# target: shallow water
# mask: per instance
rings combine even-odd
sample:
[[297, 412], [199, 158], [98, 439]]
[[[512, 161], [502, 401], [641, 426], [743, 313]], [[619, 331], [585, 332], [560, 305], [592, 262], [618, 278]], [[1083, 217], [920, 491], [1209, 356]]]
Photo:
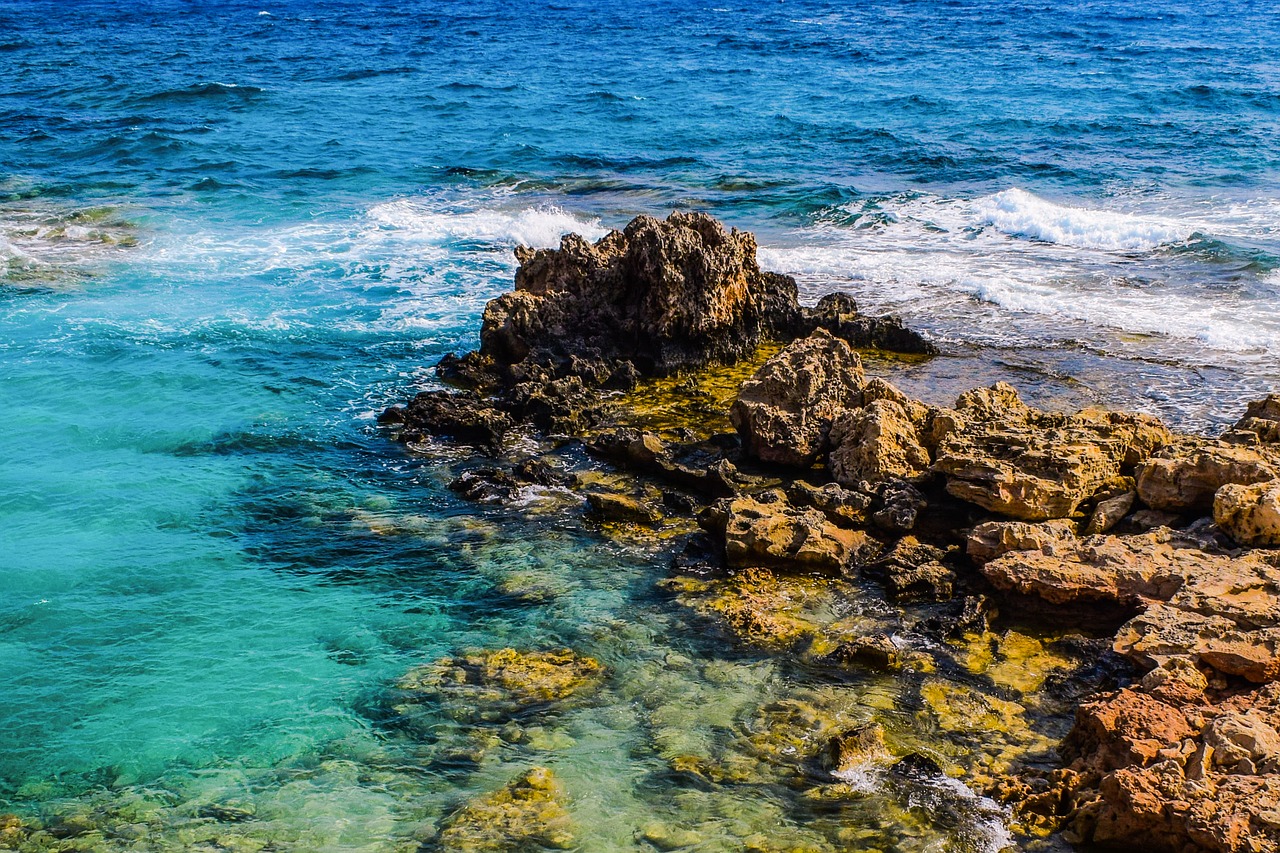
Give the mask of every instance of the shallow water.
[[[876, 716], [903, 745], [924, 740], [959, 772], [988, 746], [942, 731], [918, 680], [823, 684], [821, 677], [730, 646], [657, 589], [668, 555], [609, 538], [553, 499], [511, 512], [465, 505], [445, 489], [456, 457], [408, 457], [373, 426], [373, 413], [434, 382], [430, 368], [444, 352], [473, 347], [483, 302], [510, 286], [515, 244], [553, 245], [566, 230], [597, 236], [639, 214], [700, 207], [758, 235], [763, 265], [796, 275], [807, 299], [844, 288], [874, 311], [896, 311], [937, 340], [945, 355], [923, 363], [872, 365], [912, 394], [938, 403], [975, 384], [1005, 377], [1046, 406], [1104, 402], [1155, 412], [1181, 428], [1218, 429], [1275, 382], [1280, 296], [1280, 12], [1240, 0], [1185, 6], [876, 2], [849, 9], [813, 1], [747, 8], [649, 2], [632, 6], [372, 3], [66, 4], [15, 0], [0, 6], [0, 482], [0, 808], [50, 821], [89, 809], [105, 850], [222, 844], [233, 849], [413, 849], [465, 795], [494, 788], [534, 762], [550, 764], [566, 786], [585, 851], [644, 848], [672, 826], [696, 832], [702, 849], [729, 849], [760, 832], [823, 848], [975, 849], [1000, 846], [1000, 818], [977, 807], [930, 808], [927, 791], [899, 792], [878, 776], [862, 804], [816, 807], [776, 781], [707, 786], [671, 771], [671, 750], [742, 762], [738, 739], [771, 701], [823, 688], [825, 706], [860, 720]], [[465, 648], [566, 645], [601, 658], [612, 674], [600, 694], [525, 743], [502, 744], [461, 768], [439, 758], [463, 733], [407, 730], [391, 709], [390, 686], [407, 668]], [[1045, 708], [1031, 715], [1051, 740], [1064, 718]], [[210, 805], [252, 809], [253, 820], [233, 820]]]

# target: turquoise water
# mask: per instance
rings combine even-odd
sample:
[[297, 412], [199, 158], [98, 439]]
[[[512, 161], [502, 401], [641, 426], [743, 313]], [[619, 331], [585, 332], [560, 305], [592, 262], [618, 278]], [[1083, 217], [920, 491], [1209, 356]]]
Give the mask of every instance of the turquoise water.
[[[925, 399], [942, 400], [978, 381], [1010, 377], [1037, 399], [1137, 406], [1185, 427], [1213, 428], [1236, 418], [1241, 401], [1273, 388], [1280, 331], [1280, 14], [1268, 4], [922, 3], [715, 5], [228, 3], [63, 4], [0, 2], [0, 569], [0, 809], [41, 816], [85, 808], [116, 829], [99, 841], [109, 849], [140, 845], [123, 827], [144, 823], [158, 846], [204, 843], [199, 810], [210, 802], [251, 803], [258, 817], [234, 832], [297, 850], [410, 847], [465, 792], [490, 789], [533, 760], [557, 764], [593, 850], [628, 848], [653, 816], [700, 827], [711, 845], [767, 827], [821, 824], [772, 787], [701, 793], [664, 782], [663, 739], [682, 726], [719, 750], [767, 698], [811, 688], [804, 677], [768, 660], [730, 655], [653, 588], [666, 556], [600, 537], [561, 496], [505, 512], [461, 503], [444, 488], [459, 459], [407, 457], [375, 429], [373, 414], [434, 381], [430, 368], [444, 352], [473, 346], [483, 302], [510, 286], [515, 244], [553, 245], [566, 230], [597, 236], [639, 213], [698, 207], [759, 234], [764, 265], [797, 275], [807, 298], [840, 288], [929, 332], [947, 355], [894, 378]], [[388, 709], [388, 686], [409, 667], [463, 648], [570, 645], [600, 657], [614, 674], [602, 699], [552, 725], [547, 749], [505, 746], [467, 774], [438, 763], [436, 740], [405, 733]], [[976, 836], [939, 829], [914, 844], [991, 845], [990, 826]], [[834, 701], [855, 717], [868, 707], [865, 684]], [[904, 734], [919, 724], [915, 710], [883, 710]], [[677, 711], [698, 702], [723, 709], [713, 723]]]

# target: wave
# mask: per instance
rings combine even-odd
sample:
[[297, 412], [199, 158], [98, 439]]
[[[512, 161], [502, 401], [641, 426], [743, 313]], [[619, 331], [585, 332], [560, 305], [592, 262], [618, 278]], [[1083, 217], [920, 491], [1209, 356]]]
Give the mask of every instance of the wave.
[[381, 228], [397, 231], [403, 236], [430, 243], [482, 243], [506, 246], [524, 245], [537, 248], [558, 246], [562, 236], [569, 233], [577, 233], [591, 240], [599, 239], [608, 232], [597, 219], [583, 219], [555, 206], [526, 208], [517, 210], [488, 209], [460, 212], [441, 211], [423, 203], [410, 200], [399, 200], [374, 206], [367, 215]]
[[1182, 242], [1191, 238], [1194, 231], [1186, 226], [1172, 221], [1123, 213], [1055, 204], [1016, 187], [978, 200], [973, 205], [982, 223], [992, 226], [1004, 234], [1073, 247], [1109, 251], [1147, 251], [1166, 245]]
[[263, 93], [264, 89], [256, 86], [210, 81], [176, 89], [166, 90], [139, 97], [135, 101], [143, 102], [186, 101], [210, 98], [233, 99], [248, 99]]

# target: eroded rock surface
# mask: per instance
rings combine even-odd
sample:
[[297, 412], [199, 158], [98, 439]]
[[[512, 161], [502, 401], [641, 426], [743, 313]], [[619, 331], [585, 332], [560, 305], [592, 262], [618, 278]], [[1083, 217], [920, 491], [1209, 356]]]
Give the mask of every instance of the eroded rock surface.
[[1280, 480], [1273, 480], [1249, 485], [1227, 484], [1218, 489], [1214, 498], [1213, 515], [1216, 524], [1235, 541], [1245, 546], [1280, 546]]

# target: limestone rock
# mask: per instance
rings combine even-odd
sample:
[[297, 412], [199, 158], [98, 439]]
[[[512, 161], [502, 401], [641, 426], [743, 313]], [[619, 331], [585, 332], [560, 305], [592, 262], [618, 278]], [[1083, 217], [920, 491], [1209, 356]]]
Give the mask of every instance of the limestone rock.
[[802, 309], [802, 324], [810, 328], [821, 328], [859, 348], [878, 349], [902, 353], [928, 355], [936, 353], [937, 349], [920, 334], [903, 326], [901, 320], [896, 317], [873, 318], [861, 314], [853, 297], [843, 293], [833, 293], [822, 297], [813, 309]]
[[484, 311], [480, 352], [502, 364], [541, 359], [562, 360], [573, 354], [591, 354], [610, 360], [628, 360], [644, 375], [659, 375], [716, 362], [731, 363], [753, 352], [763, 336], [795, 327], [799, 320], [795, 280], [759, 270], [754, 236], [729, 229], [705, 214], [675, 212], [664, 221], [647, 216], [636, 217], [623, 231], [613, 231], [592, 245], [576, 234], [564, 236], [559, 249], [517, 249], [516, 290], [491, 301]]
[[1252, 432], [1260, 442], [1271, 444], [1280, 444], [1280, 394], [1271, 394], [1261, 400], [1251, 402], [1248, 406], [1245, 415], [1233, 428], [1238, 432]]
[[602, 520], [640, 524], [652, 526], [661, 523], [663, 514], [654, 506], [642, 500], [615, 493], [594, 491], [587, 494], [586, 499], [592, 513]]
[[1137, 497], [1136, 492], [1125, 492], [1118, 495], [1099, 501], [1083, 531], [1085, 535], [1101, 534], [1109, 531], [1117, 525], [1133, 508]]
[[815, 487], [799, 479], [787, 486], [787, 496], [794, 505], [812, 507], [823, 512], [831, 522], [838, 526], [852, 528], [864, 524], [867, 520], [867, 512], [873, 502], [873, 496], [857, 490], [845, 488], [836, 483], [829, 483], [819, 487]]
[[1234, 540], [1245, 546], [1280, 546], [1280, 480], [1273, 480], [1249, 485], [1226, 484], [1217, 491], [1214, 500], [1213, 515], [1216, 524]]
[[877, 399], [864, 407], [845, 412], [836, 418], [830, 429], [831, 450], [828, 457], [828, 468], [834, 480], [842, 485], [853, 486], [861, 482], [879, 483], [891, 479], [917, 479], [928, 473], [931, 461], [927, 452], [919, 443], [916, 428], [906, 410], [898, 403], [889, 399]]
[[951, 432], [938, 445], [935, 468], [947, 476], [947, 490], [953, 495], [997, 513], [1026, 521], [1037, 521], [1070, 516], [1080, 504], [1120, 475], [1122, 467], [1136, 464], [1172, 438], [1160, 421], [1144, 415], [1086, 409], [1073, 415], [1038, 412], [1024, 405], [1012, 388], [1001, 382], [991, 388], [966, 392], [957, 400], [957, 410], [968, 424]]
[[884, 730], [878, 723], [867, 723], [838, 733], [828, 739], [819, 757], [822, 768], [833, 775], [849, 772], [872, 765], [887, 762], [890, 756], [884, 737]]
[[748, 454], [764, 462], [807, 468], [825, 450], [833, 419], [845, 409], [859, 404], [864, 378], [860, 358], [847, 344], [820, 329], [806, 338], [793, 342], [764, 364], [742, 387], [730, 411], [730, 418], [741, 436]]
[[1066, 519], [1057, 519], [1039, 523], [1017, 522], [985, 522], [973, 528], [967, 538], [966, 549], [969, 556], [975, 563], [982, 565], [1006, 553], [1020, 551], [1037, 551], [1050, 556], [1075, 550], [1077, 542], [1074, 522]]
[[1217, 491], [1226, 484], [1248, 485], [1274, 479], [1280, 476], [1280, 469], [1258, 449], [1221, 442], [1210, 442], [1189, 450], [1170, 449], [1139, 466], [1137, 477], [1138, 497], [1148, 506], [1157, 510], [1177, 512], [1209, 511]]
[[840, 528], [833, 524], [818, 510], [791, 506], [780, 491], [771, 491], [755, 497], [743, 497], [721, 501], [707, 516], [708, 524], [723, 534], [727, 563], [736, 567], [764, 566], [774, 568], [839, 572], [849, 567], [856, 557], [879, 547], [866, 532]]

